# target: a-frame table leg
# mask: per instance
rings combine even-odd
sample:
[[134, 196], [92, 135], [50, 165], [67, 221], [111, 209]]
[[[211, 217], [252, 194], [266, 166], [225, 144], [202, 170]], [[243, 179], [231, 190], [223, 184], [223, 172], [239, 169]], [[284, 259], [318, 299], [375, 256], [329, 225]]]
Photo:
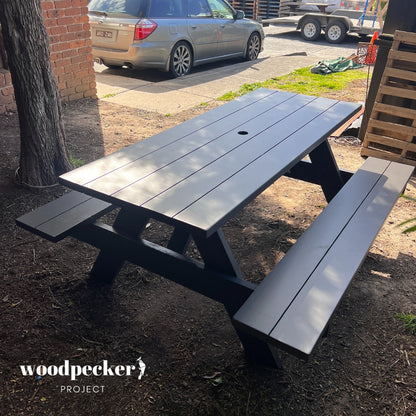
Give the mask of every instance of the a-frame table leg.
[[[204, 236], [202, 232], [191, 233], [203, 259], [206, 267], [223, 273], [242, 278], [242, 273], [221, 229], [209, 237]], [[272, 352], [267, 344], [252, 336], [235, 328], [249, 361], [262, 365], [280, 368], [281, 366], [280, 360]], [[233, 292], [228, 294], [223, 303], [228, 314], [231, 319], [248, 297], [246, 288], [239, 290], [237, 286]]]
[[[122, 252], [119, 252], [115, 246], [112, 250], [101, 250], [90, 272], [89, 285], [92, 286], [97, 286], [107, 284], [111, 284], [119, 272], [125, 260]], [[136, 212], [132, 212], [124, 208], [120, 210], [120, 211], [112, 227], [117, 231], [127, 236], [135, 238], [141, 234], [149, 220], [149, 217], [140, 217]]]

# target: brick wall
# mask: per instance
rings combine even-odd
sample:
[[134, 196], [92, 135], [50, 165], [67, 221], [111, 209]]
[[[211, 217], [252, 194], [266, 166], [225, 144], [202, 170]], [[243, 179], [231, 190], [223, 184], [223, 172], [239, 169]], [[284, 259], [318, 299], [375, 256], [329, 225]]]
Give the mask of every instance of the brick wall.
[[[49, 36], [52, 67], [55, 74], [62, 101], [70, 101], [90, 97], [96, 98], [96, 88], [91, 49], [91, 40], [87, 6], [88, 0], [41, 0], [47, 32]], [[14, 103], [13, 89], [9, 72], [4, 69], [0, 68], [0, 114], [9, 111], [13, 111], [17, 108]]]

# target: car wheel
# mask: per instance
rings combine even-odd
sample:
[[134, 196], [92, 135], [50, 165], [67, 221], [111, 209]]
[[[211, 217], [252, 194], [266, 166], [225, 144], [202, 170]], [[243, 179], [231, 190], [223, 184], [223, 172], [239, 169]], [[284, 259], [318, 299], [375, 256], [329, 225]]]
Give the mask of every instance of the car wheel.
[[191, 71], [192, 67], [192, 51], [190, 46], [185, 42], [178, 42], [172, 50], [170, 58], [170, 71], [173, 77], [181, 77], [187, 75]]
[[301, 30], [301, 34], [302, 38], [308, 41], [313, 41], [317, 39], [320, 35], [321, 33], [321, 23], [316, 19], [307, 19], [302, 23]]
[[261, 49], [261, 40], [260, 36], [257, 32], [253, 32], [250, 36], [247, 43], [245, 59], [250, 61], [253, 60], [257, 59]]
[[347, 31], [347, 29], [344, 23], [340, 21], [336, 21], [330, 22], [326, 28], [325, 34], [326, 40], [330, 43], [340, 43], [345, 39]]

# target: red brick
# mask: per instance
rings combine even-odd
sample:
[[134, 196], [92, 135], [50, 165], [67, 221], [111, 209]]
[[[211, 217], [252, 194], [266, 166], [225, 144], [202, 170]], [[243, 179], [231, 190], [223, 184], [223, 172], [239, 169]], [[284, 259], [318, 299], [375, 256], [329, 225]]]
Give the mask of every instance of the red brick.
[[78, 32], [82, 30], [83, 30], [83, 25], [81, 24], [72, 24], [74, 25], [69, 25], [67, 28], [68, 32]]
[[62, 59], [63, 56], [62, 53], [51, 53], [50, 57], [51, 59], [51, 61], [56, 61]]
[[87, 6], [87, 0], [72, 0], [72, 7], [80, 7]]
[[44, 23], [46, 28], [48, 28], [52, 27], [57, 26], [57, 21], [58, 20], [54, 19], [46, 18], [48, 19], [44, 19]]
[[72, 64], [65, 67], [65, 73], [73, 73], [78, 71], [80, 67], [79, 66], [78, 64]]
[[85, 56], [79, 56], [77, 53], [75, 57], [74, 55], [71, 59], [71, 63], [80, 63], [85, 62]]
[[65, 68], [61, 67], [57, 67], [56, 69], [55, 67], [53, 71], [55, 75], [57, 77], [60, 75], [65, 73]]
[[84, 92], [84, 98], [95, 98], [95, 99], [97, 98], [96, 89], [94, 89], [96, 88], [92, 89], [88, 91]]
[[56, 18], [65, 16], [65, 10], [59, 10], [54, 9], [46, 11], [46, 14], [47, 18]]
[[82, 84], [76, 87], [76, 92], [82, 92], [86, 91], [90, 89], [89, 86], [90, 85], [82, 85]]
[[70, 25], [74, 23], [74, 21], [73, 17], [61, 17], [63, 18], [58, 18], [57, 23], [60, 26], [66, 26]]
[[68, 49], [68, 44], [65, 42], [61, 42], [63, 43], [56, 43], [50, 46], [53, 52], [58, 52], [63, 51]]
[[5, 96], [13, 96], [14, 92], [14, 90], [13, 86], [9, 85], [1, 89], [1, 94]]
[[66, 82], [68, 87], [75, 87], [75, 88], [81, 85], [82, 83], [81, 79], [76, 78], [74, 77]]
[[80, 40], [82, 39], [78, 40], [72, 42], [71, 41], [69, 45], [71, 49], [80, 48], [84, 47], [85, 45], [85, 40]]
[[88, 69], [90, 72], [91, 68], [93, 72], [91, 73], [94, 73], [93, 66], [93, 62], [88, 61], [84, 61], [79, 64], [80, 68], [81, 69]]
[[91, 38], [91, 32], [89, 31], [80, 31], [75, 33], [76, 38], [81, 39], [86, 39], [86, 40], [89, 44], [91, 41], [90, 36]]
[[[76, 49], [70, 49], [63, 52], [63, 57], [65, 58], [69, 58], [74, 57], [78, 55], [78, 53]], [[71, 62], [72, 64], [72, 61]]]
[[72, 1], [70, 0], [61, 0], [59, 1], [55, 1], [55, 7], [58, 9], [62, 9], [71, 8], [72, 6]]
[[55, 27], [51, 27], [50, 29], [50, 33], [53, 35], [61, 35], [67, 33], [67, 30], [65, 26], [57, 26]]
[[95, 82], [95, 77], [90, 74], [89, 75], [89, 71], [87, 71], [87, 75], [82, 78], [82, 83], [85, 84], [89, 84], [89, 85], [93, 82]]
[[59, 67], [65, 67], [71, 64], [71, 62], [70, 58], [66, 58], [68, 59], [62, 59], [58, 61], [55, 62], [55, 66], [56, 68]]
[[66, 9], [64, 12], [65, 15], [68, 16], [74, 16], [81, 15], [82, 11], [83, 10], [79, 7], [72, 7], [74, 8]]
[[2, 95], [1, 93], [0, 98], [0, 105], [5, 105], [9, 104], [13, 102], [13, 96], [8, 95], [10, 96]]
[[42, 1], [42, 4], [41, 5], [43, 10], [46, 11], [54, 8], [54, 3], [51, 1]]
[[89, 19], [87, 15], [78, 15], [80, 16], [75, 16], [73, 17], [74, 21], [74, 23], [88, 23], [89, 21]]
[[63, 42], [69, 42], [74, 40], [78, 38], [77, 37], [75, 33], [67, 33], [60, 36], [60, 41]]
[[80, 100], [78, 99], [84, 98], [84, 96], [82, 92], [77, 92], [79, 93], [70, 94], [68, 97], [69, 100], [71, 101], [76, 100]]
[[2, 72], [5, 70], [0, 69], [0, 88], [4, 87], [6, 85], [6, 81], [5, 72]]
[[6, 111], [9, 112], [15, 112], [17, 111], [17, 107], [15, 102], [13, 100], [13, 102], [7, 105], [6, 106]]

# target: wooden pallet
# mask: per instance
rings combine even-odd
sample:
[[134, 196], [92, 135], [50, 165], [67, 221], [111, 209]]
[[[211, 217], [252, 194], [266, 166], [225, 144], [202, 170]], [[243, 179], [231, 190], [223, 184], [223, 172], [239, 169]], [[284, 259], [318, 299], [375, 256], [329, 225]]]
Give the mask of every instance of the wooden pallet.
[[362, 156], [374, 156], [385, 159], [405, 163], [416, 166], [416, 33], [400, 31], [396, 31], [391, 49], [389, 53], [386, 65], [368, 124], [361, 151]]

